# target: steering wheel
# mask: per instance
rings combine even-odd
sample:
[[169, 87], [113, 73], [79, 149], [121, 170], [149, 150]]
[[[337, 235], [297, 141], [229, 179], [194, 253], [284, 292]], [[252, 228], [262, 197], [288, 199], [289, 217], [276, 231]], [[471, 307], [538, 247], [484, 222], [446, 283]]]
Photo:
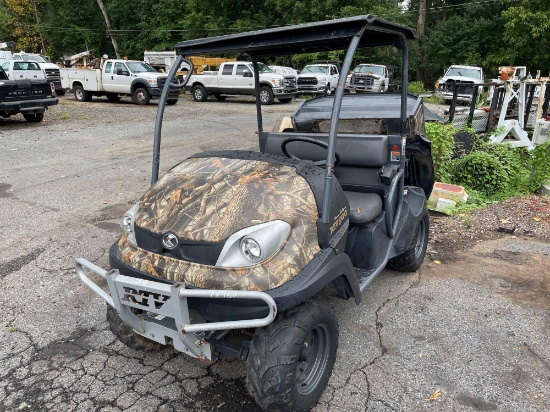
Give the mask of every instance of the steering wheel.
[[[289, 137], [284, 140], [281, 144], [281, 149], [285, 156], [292, 159], [299, 159], [298, 157], [292, 154], [288, 151], [286, 146], [290, 143], [299, 141], [309, 143], [323, 148], [328, 150], [328, 143], [323, 142], [312, 138], [304, 137]], [[341, 159], [338, 153], [335, 151], [335, 157], [334, 168], [339, 164]], [[326, 166], [327, 163], [325, 158], [325, 160], [316, 161], [312, 164], [319, 166]]]

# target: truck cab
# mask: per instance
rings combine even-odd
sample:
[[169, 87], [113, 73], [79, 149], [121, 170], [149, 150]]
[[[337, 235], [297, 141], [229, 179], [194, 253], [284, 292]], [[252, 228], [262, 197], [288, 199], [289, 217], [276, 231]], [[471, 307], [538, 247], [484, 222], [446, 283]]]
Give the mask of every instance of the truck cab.
[[325, 93], [329, 94], [335, 89], [338, 82], [339, 74], [339, 67], [335, 64], [312, 64], [304, 67], [298, 76], [297, 81], [298, 92], [307, 93]]

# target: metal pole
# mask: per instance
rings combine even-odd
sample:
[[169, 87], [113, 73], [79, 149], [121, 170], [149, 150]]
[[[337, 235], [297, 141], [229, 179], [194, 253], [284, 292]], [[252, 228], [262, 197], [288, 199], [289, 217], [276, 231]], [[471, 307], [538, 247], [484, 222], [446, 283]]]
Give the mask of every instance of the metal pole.
[[152, 185], [158, 180], [160, 153], [161, 135], [163, 116], [164, 111], [168, 94], [171, 87], [171, 82], [174, 78], [182, 62], [187, 63], [190, 67], [187, 75], [182, 84], [179, 85], [175, 88], [182, 89], [187, 84], [193, 72], [194, 67], [192, 61], [185, 59], [182, 55], [178, 55], [175, 62], [170, 71], [163, 87], [157, 111], [155, 126], [154, 136], [153, 159], [151, 185]]
[[456, 107], [457, 99], [457, 94], [458, 94], [456, 81], [452, 79], [453, 89], [453, 95], [451, 101], [449, 112], [449, 123], [451, 123], [454, 119]]
[[338, 83], [336, 89], [332, 111], [328, 140], [326, 172], [324, 187], [321, 222], [325, 224], [329, 223], [332, 192], [332, 186], [336, 139], [337, 137], [338, 123], [347, 75], [349, 71], [353, 57], [365, 28], [364, 26], [360, 32], [353, 37], [347, 50], [342, 66]]
[[253, 65], [254, 73], [254, 78], [256, 98], [257, 126], [258, 124], [258, 138], [263, 129], [263, 124], [261, 106], [260, 94], [259, 75], [259, 69], [257, 59], [255, 54], [250, 54]]
[[[401, 102], [401, 114], [400, 119], [401, 123], [400, 132], [402, 137], [406, 135], [407, 131], [407, 102], [408, 98], [407, 94], [408, 90], [408, 49], [407, 40], [404, 34], [400, 34], [402, 54], [402, 79]], [[403, 160], [404, 162], [404, 154], [401, 156]]]
[[479, 92], [479, 88], [475, 86], [474, 85], [470, 106], [469, 117], [468, 115], [467, 126], [470, 128], [473, 122], [474, 113], [478, 96]]

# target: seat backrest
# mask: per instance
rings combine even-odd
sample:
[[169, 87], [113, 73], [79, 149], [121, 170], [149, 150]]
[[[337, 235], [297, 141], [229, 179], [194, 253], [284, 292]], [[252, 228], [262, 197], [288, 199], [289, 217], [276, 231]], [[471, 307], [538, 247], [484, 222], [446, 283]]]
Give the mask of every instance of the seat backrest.
[[[336, 151], [340, 157], [340, 166], [349, 166], [371, 168], [380, 168], [388, 162], [388, 136], [384, 135], [372, 135], [342, 134], [337, 137], [336, 146]], [[263, 152], [284, 156], [281, 147], [284, 140], [290, 137], [305, 137], [315, 139], [328, 144], [328, 135], [317, 133], [302, 133], [284, 132], [282, 133], [272, 132], [262, 134], [263, 141], [260, 146]], [[316, 161], [326, 159], [327, 154], [326, 149], [310, 143], [297, 141], [288, 143], [287, 148], [288, 152], [301, 159]]]

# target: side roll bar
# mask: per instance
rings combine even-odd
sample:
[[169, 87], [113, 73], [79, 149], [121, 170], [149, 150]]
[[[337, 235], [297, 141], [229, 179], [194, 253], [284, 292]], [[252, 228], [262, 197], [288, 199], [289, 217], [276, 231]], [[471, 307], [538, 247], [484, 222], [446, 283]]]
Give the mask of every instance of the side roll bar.
[[[193, 72], [194, 67], [192, 62], [181, 55], [178, 55], [175, 62], [170, 71], [163, 87], [157, 111], [155, 126], [154, 136], [153, 159], [151, 185], [153, 185], [158, 179], [160, 154], [161, 134], [163, 116], [169, 89], [175, 90], [173, 89], [182, 90], [188, 82]], [[182, 62], [184, 62], [188, 64], [190, 68], [188, 73], [184, 80], [181, 84], [173, 85], [171, 83], [175, 76]]]

